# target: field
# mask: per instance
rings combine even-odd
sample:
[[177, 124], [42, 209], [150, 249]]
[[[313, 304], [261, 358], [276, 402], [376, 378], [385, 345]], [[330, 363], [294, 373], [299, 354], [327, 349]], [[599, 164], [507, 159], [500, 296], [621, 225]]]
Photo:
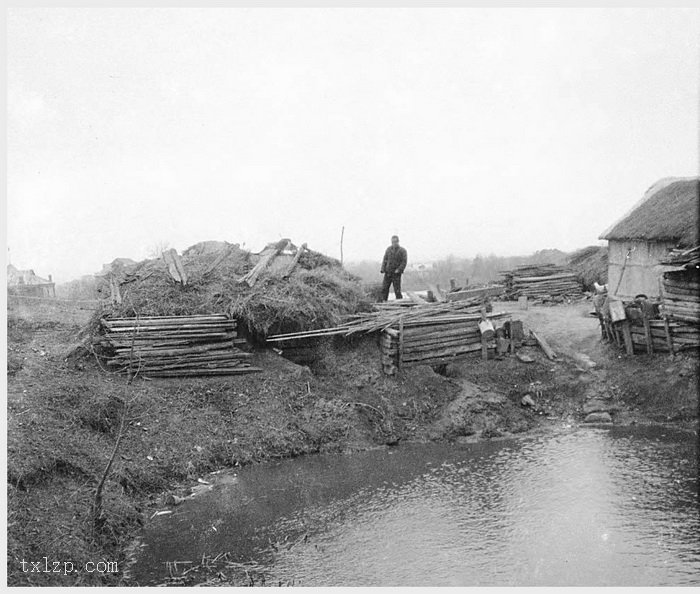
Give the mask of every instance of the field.
[[[349, 451], [393, 445], [407, 441], [445, 441], [496, 438], [553, 423], [577, 423], [585, 417], [584, 406], [592, 399], [605, 399], [616, 423], [664, 422], [697, 431], [697, 361], [692, 355], [623, 357], [615, 347], [601, 342], [597, 321], [589, 315], [590, 302], [517, 311], [512, 304], [497, 304], [497, 308], [510, 308], [528, 325], [544, 335], [561, 357], [552, 363], [535, 346], [525, 350], [535, 361], [527, 364], [512, 356], [483, 362], [479, 358], [448, 366], [442, 376], [426, 366], [407, 369], [397, 379], [382, 375], [375, 337], [367, 337], [350, 343], [340, 340], [319, 345], [317, 361], [310, 368], [295, 365], [269, 349], [256, 351], [253, 363], [265, 370], [259, 374], [216, 379], [143, 380], [127, 385], [124, 377], [105, 372], [93, 356], [66, 357], [92, 312], [88, 304], [10, 300], [8, 312], [8, 576], [10, 585], [102, 585], [131, 584], [128, 569], [131, 547], [142, 523], [156, 510], [196, 490], [200, 477], [219, 469], [323, 451]], [[117, 574], [77, 573], [69, 575], [23, 572], [21, 562], [45, 558], [83, 564], [89, 561], [118, 561]], [[95, 489], [113, 452], [125, 411], [125, 432], [104, 488], [104, 504], [98, 519], [92, 513]], [[530, 395], [536, 406], [522, 406], [523, 396]]]

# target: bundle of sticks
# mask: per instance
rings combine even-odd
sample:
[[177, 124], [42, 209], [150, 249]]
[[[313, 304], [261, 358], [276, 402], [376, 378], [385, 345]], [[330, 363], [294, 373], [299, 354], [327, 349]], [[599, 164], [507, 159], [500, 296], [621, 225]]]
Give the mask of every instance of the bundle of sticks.
[[521, 266], [511, 271], [500, 273], [505, 277], [506, 297], [510, 299], [516, 299], [521, 296], [526, 296], [533, 299], [543, 299], [555, 297], [579, 297], [582, 293], [580, 284], [576, 273], [568, 268], [551, 264]]
[[700, 324], [700, 276], [696, 271], [690, 270], [665, 272], [662, 283], [662, 298], [661, 311], [671, 319]]
[[239, 349], [246, 341], [237, 337], [237, 321], [222, 314], [206, 315], [142, 317], [132, 318], [108, 318], [100, 320], [105, 332], [101, 345], [108, 348], [112, 355], [108, 360], [108, 365], [118, 369], [151, 377], [213, 376], [241, 374], [261, 371], [261, 368], [251, 367], [249, 361], [251, 355]]
[[393, 326], [397, 326], [402, 319], [404, 326], [456, 322], [477, 322], [481, 319], [482, 299], [475, 299], [455, 302], [435, 303], [418, 303], [409, 301], [377, 303], [373, 311], [350, 315], [345, 322], [336, 327], [300, 332], [272, 335], [267, 337], [267, 342], [275, 342], [306, 338], [319, 338], [327, 336], [349, 336], [360, 333], [365, 334], [384, 330]]

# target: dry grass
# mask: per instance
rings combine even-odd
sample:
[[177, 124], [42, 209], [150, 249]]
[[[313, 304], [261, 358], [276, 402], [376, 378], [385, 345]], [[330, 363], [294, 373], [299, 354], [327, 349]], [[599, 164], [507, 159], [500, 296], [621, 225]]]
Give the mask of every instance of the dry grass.
[[[122, 304], [111, 306], [100, 314], [115, 317], [224, 313], [233, 315], [256, 338], [272, 332], [302, 331], [337, 325], [345, 315], [368, 309], [369, 302], [358, 279], [344, 270], [339, 261], [308, 249], [303, 253], [296, 268], [288, 278], [282, 278], [279, 273], [263, 272], [253, 288], [237, 281], [254, 266], [257, 256], [241, 249], [236, 245], [214, 242], [203, 242], [184, 251], [182, 261], [188, 276], [187, 284], [183, 286], [172, 279], [164, 261], [160, 259], [145, 260], [129, 270], [120, 285]], [[94, 331], [100, 323], [97, 316], [91, 322], [89, 331]], [[109, 296], [109, 286], [105, 280], [102, 290], [103, 296]], [[227, 255], [221, 261], [222, 249]]]
[[357, 280], [340, 268], [321, 267], [313, 270], [297, 270], [286, 280], [268, 277], [263, 279], [248, 291], [239, 294], [230, 307], [230, 313], [246, 326], [249, 332], [255, 335], [265, 335], [273, 333], [295, 332], [336, 326], [349, 314], [370, 309], [370, 303]]

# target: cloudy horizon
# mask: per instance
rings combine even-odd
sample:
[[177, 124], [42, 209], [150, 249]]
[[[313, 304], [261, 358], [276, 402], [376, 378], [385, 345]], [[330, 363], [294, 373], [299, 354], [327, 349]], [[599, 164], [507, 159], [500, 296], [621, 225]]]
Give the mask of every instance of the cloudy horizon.
[[569, 251], [592, 244], [660, 178], [693, 176], [698, 174], [698, 91], [700, 10], [694, 9], [469, 9], [11, 8], [8, 14], [8, 255], [14, 265], [63, 282], [94, 272], [119, 256], [140, 260], [164, 243], [181, 251], [202, 240], [229, 241], [255, 251], [283, 237], [338, 258], [341, 227], [345, 261], [378, 260], [393, 233], [398, 233], [413, 260], [432, 260], [447, 256], [524, 255], [551, 248]]

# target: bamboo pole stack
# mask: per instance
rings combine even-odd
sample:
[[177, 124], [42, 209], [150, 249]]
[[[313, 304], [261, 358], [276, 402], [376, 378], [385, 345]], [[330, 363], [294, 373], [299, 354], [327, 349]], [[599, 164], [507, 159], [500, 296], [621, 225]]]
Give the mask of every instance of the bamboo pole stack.
[[311, 338], [320, 338], [330, 336], [348, 336], [378, 332], [397, 325], [401, 319], [406, 325], [458, 321], [473, 321], [482, 319], [479, 313], [482, 308], [482, 298], [454, 302], [434, 303], [426, 302], [422, 303], [406, 300], [376, 304], [373, 311], [356, 314], [348, 317], [347, 321], [335, 327], [299, 332], [280, 334], [268, 336], [266, 340], [268, 343], [289, 341], [294, 339]]
[[237, 322], [222, 314], [206, 315], [142, 317], [134, 318], [108, 318], [100, 320], [104, 331], [104, 338], [101, 344], [112, 352], [107, 365], [126, 371], [131, 367], [133, 371], [145, 376], [154, 377], [219, 376], [256, 372], [262, 369], [250, 366], [251, 355], [238, 348], [246, 341], [237, 337]]
[[580, 297], [583, 293], [576, 273], [568, 268], [550, 264], [520, 266], [513, 270], [501, 273], [505, 278], [506, 294], [507, 299], [515, 300], [521, 296], [526, 296], [532, 299], [543, 299], [570, 297]]

